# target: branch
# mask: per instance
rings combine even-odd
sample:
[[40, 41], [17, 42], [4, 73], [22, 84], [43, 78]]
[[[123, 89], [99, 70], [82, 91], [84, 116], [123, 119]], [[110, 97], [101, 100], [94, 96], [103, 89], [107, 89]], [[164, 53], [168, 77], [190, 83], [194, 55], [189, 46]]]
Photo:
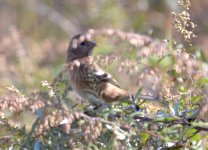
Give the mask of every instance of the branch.
[[124, 124], [120, 124], [113, 122], [108, 121], [101, 118], [95, 117], [91, 117], [82, 113], [79, 114], [79, 115], [87, 120], [96, 121], [100, 121], [100, 122], [114, 126], [118, 126], [129, 130], [133, 128], [128, 124], [122, 123]]
[[[168, 120], [170, 121], [164, 120], [156, 120], [151, 118], [138, 116], [136, 116], [133, 118], [137, 120], [138, 118], [139, 120], [139, 122], [147, 122], [160, 123], [169, 124], [171, 125], [180, 124], [184, 126], [188, 126], [191, 127], [191, 125], [190, 121], [187, 121], [191, 118], [185, 118], [173, 120]], [[194, 126], [193, 128], [199, 131], [200, 133], [200, 131], [204, 131], [208, 132], [208, 128], [198, 126]]]
[[181, 148], [183, 148], [185, 143], [190, 139], [200, 132], [200, 130], [197, 130], [194, 134], [190, 136], [181, 142], [178, 142], [173, 145], [173, 146], [165, 148], [165, 150], [173, 150]]

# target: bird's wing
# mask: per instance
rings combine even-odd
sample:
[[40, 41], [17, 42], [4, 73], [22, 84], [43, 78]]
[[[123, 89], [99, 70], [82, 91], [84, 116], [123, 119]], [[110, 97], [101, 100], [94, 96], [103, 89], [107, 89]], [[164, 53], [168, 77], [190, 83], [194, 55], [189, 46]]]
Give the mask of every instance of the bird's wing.
[[92, 68], [94, 68], [93, 73], [95, 78], [101, 82], [106, 82], [116, 86], [119, 87], [118, 82], [114, 79], [113, 79], [111, 75], [105, 72], [96, 65], [94, 63], [94, 67]]

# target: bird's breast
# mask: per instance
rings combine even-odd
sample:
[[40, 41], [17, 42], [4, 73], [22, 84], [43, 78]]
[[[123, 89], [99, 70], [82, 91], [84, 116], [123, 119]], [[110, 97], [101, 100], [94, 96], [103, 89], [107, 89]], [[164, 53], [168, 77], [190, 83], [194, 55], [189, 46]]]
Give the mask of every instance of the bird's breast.
[[69, 72], [69, 81], [72, 88], [72, 89], [84, 99], [86, 99], [92, 103], [94, 104], [98, 104], [103, 103], [101, 99], [100, 100], [99, 95], [96, 91], [92, 86], [92, 83], [90, 77], [88, 75], [88, 71], [89, 71], [87, 67], [83, 65], [84, 66], [80, 65], [79, 67], [73, 67], [73, 69], [70, 69]]

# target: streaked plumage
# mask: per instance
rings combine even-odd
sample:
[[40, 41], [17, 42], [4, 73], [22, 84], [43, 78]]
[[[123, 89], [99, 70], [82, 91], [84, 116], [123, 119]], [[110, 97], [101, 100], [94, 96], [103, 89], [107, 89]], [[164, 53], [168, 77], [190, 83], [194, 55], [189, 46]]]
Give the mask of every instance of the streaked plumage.
[[111, 75], [105, 72], [101, 69], [99, 67], [93, 60], [92, 56], [91, 56], [93, 48], [96, 46], [95, 42], [87, 40], [83, 35], [75, 35], [77, 36], [73, 37], [69, 45], [67, 56], [67, 62], [69, 73], [69, 81], [71, 86], [79, 95], [85, 99], [89, 100], [92, 103], [96, 105], [102, 104], [104, 102], [112, 102], [121, 100], [128, 99], [130, 94], [126, 91], [120, 88], [117, 83], [111, 76]]

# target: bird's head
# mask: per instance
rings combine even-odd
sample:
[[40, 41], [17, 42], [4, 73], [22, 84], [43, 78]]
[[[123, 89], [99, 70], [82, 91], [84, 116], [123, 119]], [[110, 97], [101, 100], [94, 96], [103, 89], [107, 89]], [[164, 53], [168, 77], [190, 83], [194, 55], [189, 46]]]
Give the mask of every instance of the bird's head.
[[70, 62], [74, 60], [86, 57], [91, 55], [92, 53], [93, 48], [96, 46], [96, 42], [93, 41], [86, 38], [84, 35], [78, 34], [79, 35], [75, 35], [71, 40], [69, 44], [68, 50], [67, 53], [67, 62]]

